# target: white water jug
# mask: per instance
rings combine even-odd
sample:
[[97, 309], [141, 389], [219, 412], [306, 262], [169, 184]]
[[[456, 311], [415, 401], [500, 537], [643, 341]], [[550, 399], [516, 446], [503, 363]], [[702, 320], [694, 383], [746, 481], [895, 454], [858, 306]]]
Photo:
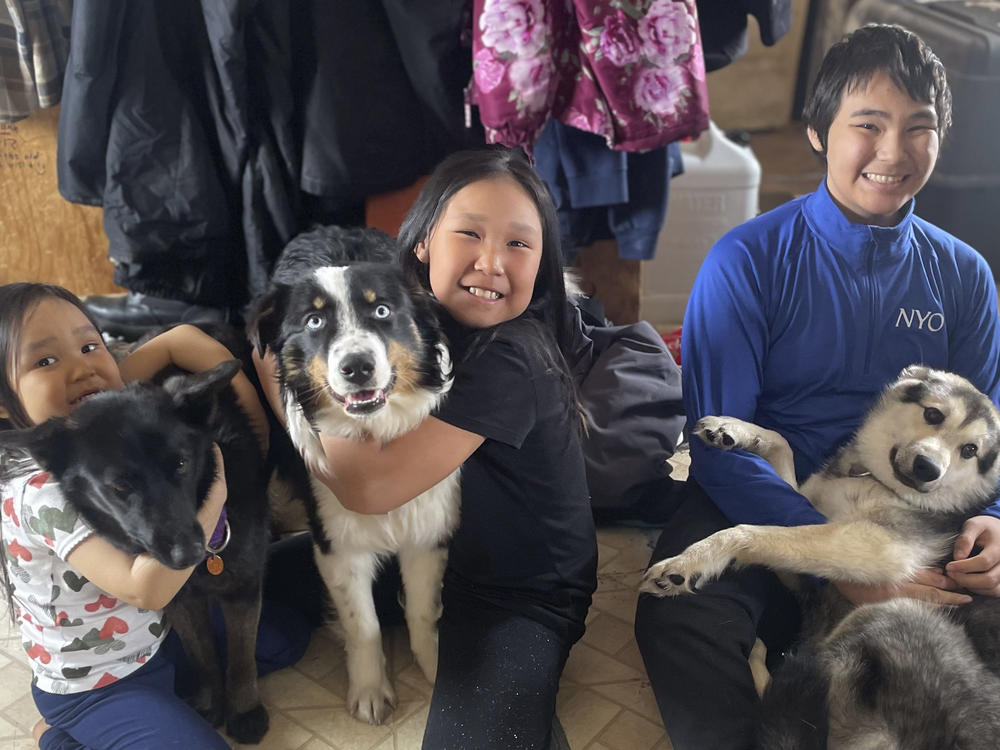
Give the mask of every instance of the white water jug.
[[655, 258], [641, 263], [640, 318], [648, 321], [661, 331], [672, 330], [680, 325], [693, 282], [702, 262], [712, 245], [731, 228], [757, 215], [761, 168], [751, 149], [733, 142], [713, 122], [695, 141], [681, 143], [685, 173], [671, 180], [667, 217], [659, 235]]

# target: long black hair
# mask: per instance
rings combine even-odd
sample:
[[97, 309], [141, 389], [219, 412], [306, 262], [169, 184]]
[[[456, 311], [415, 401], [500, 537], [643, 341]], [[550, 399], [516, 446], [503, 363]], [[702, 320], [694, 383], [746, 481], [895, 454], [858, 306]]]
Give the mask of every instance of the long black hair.
[[[474, 182], [500, 178], [510, 178], [517, 182], [533, 202], [538, 212], [542, 230], [542, 254], [529, 307], [517, 320], [519, 325], [534, 323], [539, 334], [531, 344], [549, 365], [559, 373], [567, 384], [572, 399], [575, 391], [566, 358], [572, 353], [573, 331], [564, 278], [558, 219], [553, 200], [547, 186], [520, 151], [500, 146], [488, 146], [455, 152], [443, 160], [428, 178], [403, 222], [398, 235], [399, 259], [408, 280], [430, 292], [429, 266], [419, 260], [414, 251], [418, 244], [427, 240], [450, 200], [461, 189]], [[456, 353], [459, 360], [464, 356], [472, 356], [496, 336], [497, 329], [515, 321], [470, 333], [467, 345]]]

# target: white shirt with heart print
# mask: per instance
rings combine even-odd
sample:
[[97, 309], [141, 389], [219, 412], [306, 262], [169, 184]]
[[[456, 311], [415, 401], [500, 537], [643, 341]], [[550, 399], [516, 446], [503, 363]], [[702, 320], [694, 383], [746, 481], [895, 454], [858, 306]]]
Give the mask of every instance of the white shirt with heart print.
[[39, 689], [56, 694], [74, 693], [98, 688], [131, 674], [156, 653], [166, 633], [162, 611], [145, 611], [109, 595], [80, 575], [65, 560], [75, 547], [95, 532], [67, 504], [57, 482], [46, 472], [34, 471], [21, 476], [2, 488], [2, 528], [3, 554], [24, 646]]

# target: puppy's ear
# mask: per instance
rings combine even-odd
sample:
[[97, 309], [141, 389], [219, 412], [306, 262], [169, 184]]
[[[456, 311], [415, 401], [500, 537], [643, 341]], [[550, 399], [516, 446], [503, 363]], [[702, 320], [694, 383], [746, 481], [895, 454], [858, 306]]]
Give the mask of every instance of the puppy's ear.
[[921, 403], [928, 395], [931, 385], [931, 369], [925, 366], [915, 364], [904, 368], [895, 382], [890, 385], [888, 390], [898, 395], [899, 399], [905, 403]]
[[434, 366], [423, 370], [423, 384], [436, 391], [446, 390], [451, 387], [453, 371], [449, 340], [441, 324], [442, 307], [439, 301], [427, 290], [415, 283], [408, 283], [407, 287], [413, 304], [413, 318], [425, 347], [433, 351], [432, 358]]
[[54, 417], [39, 425], [19, 430], [8, 430], [0, 432], [0, 449], [22, 451], [28, 454], [45, 470], [61, 475], [66, 468], [72, 451], [72, 438], [73, 422], [68, 417]]
[[241, 363], [234, 359], [225, 361], [206, 371], [197, 373], [172, 376], [164, 382], [163, 388], [169, 395], [185, 421], [194, 424], [208, 424], [213, 421], [218, 405], [217, 395], [226, 387], [241, 368]]
[[913, 364], [904, 368], [900, 373], [897, 380], [910, 380], [929, 381], [931, 370], [927, 366], [917, 364]]
[[249, 341], [259, 356], [263, 357], [266, 348], [274, 344], [279, 332], [287, 291], [284, 286], [273, 286], [270, 290], [255, 300], [251, 307], [246, 328], [246, 333]]

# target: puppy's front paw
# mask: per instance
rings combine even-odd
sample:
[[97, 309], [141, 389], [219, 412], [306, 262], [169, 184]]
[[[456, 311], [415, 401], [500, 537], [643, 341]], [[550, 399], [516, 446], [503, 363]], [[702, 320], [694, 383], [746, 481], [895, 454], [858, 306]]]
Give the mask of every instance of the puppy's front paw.
[[687, 572], [681, 556], [668, 558], [652, 565], [644, 574], [639, 587], [640, 592], [650, 593], [657, 597], [674, 596], [695, 592], [693, 588], [701, 577], [696, 573]]
[[679, 555], [659, 562], [653, 565], [646, 571], [640, 584], [640, 592], [650, 593], [659, 597], [695, 593], [698, 587], [718, 578], [734, 559], [728, 544], [732, 530], [724, 530], [692, 545]]

